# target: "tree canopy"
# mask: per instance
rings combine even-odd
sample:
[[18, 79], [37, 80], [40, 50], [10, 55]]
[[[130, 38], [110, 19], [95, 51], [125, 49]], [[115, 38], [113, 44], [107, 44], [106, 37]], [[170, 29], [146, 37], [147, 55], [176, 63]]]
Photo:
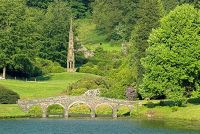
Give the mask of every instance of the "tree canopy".
[[161, 20], [161, 24], [159, 28], [158, 28], [152, 32], [148, 41], [150, 46], [147, 50], [147, 56], [142, 59], [142, 64], [145, 68], [145, 72], [142, 86], [140, 91], [144, 98], [146, 97], [153, 98], [157, 98], [161, 96], [164, 96], [168, 98], [176, 98], [189, 97], [198, 94], [200, 90], [199, 86], [200, 66], [200, 38], [199, 34], [200, 30], [200, 15], [198, 11], [188, 4], [177, 7]]

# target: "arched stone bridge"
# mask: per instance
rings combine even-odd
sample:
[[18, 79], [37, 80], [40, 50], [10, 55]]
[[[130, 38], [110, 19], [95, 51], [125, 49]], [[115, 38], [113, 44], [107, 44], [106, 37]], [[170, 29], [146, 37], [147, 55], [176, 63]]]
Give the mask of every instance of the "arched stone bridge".
[[57, 104], [63, 107], [64, 111], [64, 117], [67, 118], [68, 118], [68, 112], [70, 108], [71, 107], [76, 104], [86, 104], [90, 109], [91, 113], [91, 117], [93, 117], [93, 119], [96, 115], [96, 108], [101, 105], [107, 105], [111, 107], [113, 112], [113, 118], [116, 118], [117, 116], [117, 111], [120, 106], [125, 106], [129, 107], [130, 111], [132, 111], [135, 103], [137, 102], [131, 101], [121, 100], [105, 98], [101, 97], [96, 97], [81, 95], [83, 96], [66, 96], [52, 97], [44, 99], [26, 100], [18, 100], [18, 105], [26, 112], [28, 112], [31, 107], [34, 106], [39, 106], [42, 108], [43, 114], [42, 116], [45, 117], [43, 118], [47, 117], [47, 108], [52, 105], [55, 104]]

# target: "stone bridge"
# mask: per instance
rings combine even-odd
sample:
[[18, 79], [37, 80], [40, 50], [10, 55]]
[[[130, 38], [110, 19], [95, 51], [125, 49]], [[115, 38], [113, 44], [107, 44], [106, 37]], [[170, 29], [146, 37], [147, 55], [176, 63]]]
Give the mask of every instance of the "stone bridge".
[[52, 97], [44, 99], [26, 100], [18, 100], [18, 105], [26, 112], [28, 112], [31, 107], [35, 106], [39, 106], [42, 108], [43, 114], [42, 116], [45, 117], [43, 118], [47, 117], [47, 108], [52, 105], [55, 104], [57, 104], [63, 107], [64, 111], [64, 117], [67, 118], [68, 118], [68, 112], [70, 108], [71, 107], [76, 104], [86, 104], [90, 109], [91, 113], [90, 113], [92, 118], [94, 118], [96, 115], [96, 108], [101, 105], [107, 105], [111, 107], [112, 109], [112, 114], [113, 118], [116, 118], [117, 116], [117, 112], [120, 106], [125, 106], [129, 107], [130, 111], [130, 113], [133, 109], [136, 102], [132, 101], [121, 100], [105, 98], [101, 97], [96, 97], [81, 95], [83, 96], [66, 96]]

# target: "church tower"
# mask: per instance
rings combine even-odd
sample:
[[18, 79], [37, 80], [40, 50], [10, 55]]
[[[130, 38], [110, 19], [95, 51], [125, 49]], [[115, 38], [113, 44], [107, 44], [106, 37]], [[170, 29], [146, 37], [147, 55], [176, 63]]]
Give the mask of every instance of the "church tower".
[[75, 72], [76, 71], [75, 67], [75, 63], [74, 48], [74, 36], [73, 29], [73, 25], [72, 18], [70, 24], [69, 39], [68, 49], [67, 62], [67, 72]]

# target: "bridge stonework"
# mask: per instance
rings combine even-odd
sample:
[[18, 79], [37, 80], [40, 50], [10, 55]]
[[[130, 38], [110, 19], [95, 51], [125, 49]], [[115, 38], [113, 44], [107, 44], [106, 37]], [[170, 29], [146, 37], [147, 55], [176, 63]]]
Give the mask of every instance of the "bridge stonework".
[[63, 107], [64, 111], [64, 117], [67, 118], [68, 118], [68, 112], [70, 108], [71, 107], [75, 104], [85, 104], [90, 108], [91, 112], [91, 116], [93, 119], [96, 115], [96, 108], [99, 106], [104, 104], [109, 106], [112, 108], [113, 114], [113, 118], [116, 118], [117, 116], [117, 111], [120, 106], [125, 106], [129, 107], [130, 111], [132, 111], [136, 102], [132, 101], [121, 100], [105, 98], [101, 97], [89, 97], [87, 96], [84, 95], [80, 96], [64, 96], [52, 97], [44, 99], [26, 100], [18, 100], [18, 105], [24, 110], [22, 111], [28, 112], [29, 110], [32, 106], [39, 106], [42, 108], [43, 114], [43, 118], [47, 117], [47, 108], [52, 105], [55, 104], [57, 104]]

